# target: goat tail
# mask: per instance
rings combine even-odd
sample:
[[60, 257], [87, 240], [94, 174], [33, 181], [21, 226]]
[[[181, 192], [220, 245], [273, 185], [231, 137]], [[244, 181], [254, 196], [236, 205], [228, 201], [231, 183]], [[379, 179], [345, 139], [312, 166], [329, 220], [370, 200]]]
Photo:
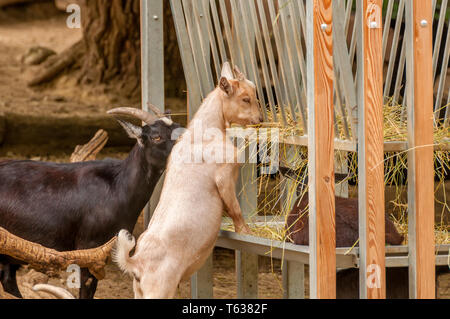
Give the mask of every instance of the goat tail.
[[75, 298], [70, 292], [63, 288], [47, 284], [38, 284], [33, 286], [33, 291], [40, 292], [45, 292], [50, 294], [58, 298], [59, 299], [75, 299]]
[[130, 254], [131, 250], [135, 247], [136, 242], [134, 236], [126, 230], [121, 230], [118, 235], [117, 242], [112, 252], [112, 257], [113, 261], [117, 263], [121, 270], [127, 273], [131, 273], [133, 264], [131, 261]]

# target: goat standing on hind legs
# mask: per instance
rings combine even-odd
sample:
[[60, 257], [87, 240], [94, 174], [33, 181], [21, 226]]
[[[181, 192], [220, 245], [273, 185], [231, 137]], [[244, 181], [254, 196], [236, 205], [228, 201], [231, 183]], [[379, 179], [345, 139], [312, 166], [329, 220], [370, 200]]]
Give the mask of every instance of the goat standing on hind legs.
[[[261, 114], [257, 103], [255, 86], [235, 67], [235, 78], [229, 64], [225, 62], [218, 87], [208, 95], [188, 127], [175, 145], [170, 156], [161, 197], [147, 230], [141, 235], [137, 243], [135, 253], [131, 258], [129, 254], [135, 245], [135, 239], [126, 231], [122, 230], [119, 234], [114, 258], [121, 268], [134, 277], [133, 287], [136, 298], [172, 298], [180, 281], [188, 278], [199, 269], [213, 250], [220, 227], [224, 208], [233, 221], [237, 232], [250, 233], [249, 227], [245, 224], [235, 191], [235, 187], [240, 165], [235, 161], [225, 161], [221, 154], [236, 154], [236, 147], [226, 138], [226, 130], [233, 123], [241, 125], [256, 124], [261, 123]], [[201, 160], [192, 160], [200, 154], [195, 151], [199, 149], [203, 151]], [[206, 153], [212, 155], [216, 159], [207, 158]]]

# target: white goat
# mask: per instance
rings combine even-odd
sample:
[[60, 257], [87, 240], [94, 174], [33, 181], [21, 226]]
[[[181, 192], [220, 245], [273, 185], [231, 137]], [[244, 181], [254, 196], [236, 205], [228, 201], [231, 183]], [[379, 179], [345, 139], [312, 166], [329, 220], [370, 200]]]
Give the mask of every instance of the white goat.
[[[180, 158], [191, 158], [197, 156], [192, 152], [200, 147], [213, 157], [222, 154], [236, 154], [236, 148], [226, 136], [226, 130], [233, 122], [239, 125], [260, 124], [261, 115], [257, 102], [255, 85], [246, 79], [238, 69], [234, 68], [235, 78], [229, 64], [225, 63], [222, 70], [222, 75], [218, 87], [208, 95], [185, 132], [179, 139], [174, 147], [168, 163], [166, 176], [160, 200], [148, 227], [138, 240], [134, 256], [130, 257], [130, 251], [135, 247], [135, 239], [124, 229], [119, 234], [114, 258], [122, 270], [133, 275], [135, 298], [172, 298], [180, 281], [188, 278], [199, 269], [213, 250], [219, 231], [224, 210], [232, 219], [237, 232], [251, 233], [244, 220], [235, 192], [235, 188], [240, 166], [236, 160], [219, 163], [213, 160], [205, 158], [197, 163], [181, 162]], [[191, 137], [201, 135], [199, 140]]]

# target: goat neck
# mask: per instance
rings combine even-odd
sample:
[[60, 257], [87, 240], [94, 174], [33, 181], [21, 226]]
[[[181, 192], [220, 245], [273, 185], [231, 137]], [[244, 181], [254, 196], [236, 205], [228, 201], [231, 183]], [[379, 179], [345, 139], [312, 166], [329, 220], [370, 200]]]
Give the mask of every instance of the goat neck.
[[219, 88], [215, 88], [207, 97], [202, 104], [191, 122], [188, 126], [188, 130], [193, 130], [193, 121], [202, 121], [202, 128], [205, 129], [211, 128], [215, 128], [219, 129], [225, 133], [227, 127], [229, 126], [226, 122], [223, 111], [222, 92]]

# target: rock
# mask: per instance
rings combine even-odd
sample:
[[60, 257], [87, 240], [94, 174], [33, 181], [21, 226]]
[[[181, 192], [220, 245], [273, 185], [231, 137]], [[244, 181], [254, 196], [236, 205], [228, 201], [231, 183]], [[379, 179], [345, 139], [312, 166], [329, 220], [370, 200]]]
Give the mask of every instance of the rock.
[[26, 64], [27, 65], [36, 65], [40, 64], [46, 60], [49, 56], [56, 55], [56, 52], [48, 48], [39, 46], [38, 46], [30, 48], [21, 58], [22, 63]]

